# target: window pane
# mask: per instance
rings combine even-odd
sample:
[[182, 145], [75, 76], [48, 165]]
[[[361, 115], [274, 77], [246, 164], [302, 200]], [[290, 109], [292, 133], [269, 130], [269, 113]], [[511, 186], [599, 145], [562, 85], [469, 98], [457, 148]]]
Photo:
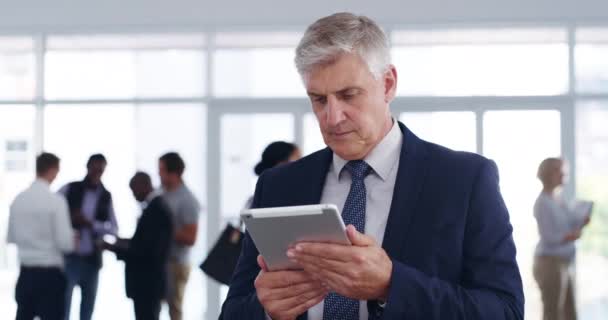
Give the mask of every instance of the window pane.
[[254, 166], [260, 161], [262, 152], [270, 142], [279, 140], [294, 142], [294, 117], [290, 114], [251, 114], [247, 115], [235, 114], [222, 115], [221, 122], [221, 207], [222, 217], [226, 218], [237, 219], [239, 213], [244, 207], [246, 202], [253, 194], [257, 177], [254, 173]]
[[393, 36], [393, 60], [399, 75], [398, 95], [464, 96], [475, 95], [551, 95], [565, 93], [568, 87], [568, 49], [566, 43], [566, 32], [562, 29], [487, 29], [483, 30], [421, 31], [410, 31], [396, 32]]
[[214, 81], [213, 85], [214, 95], [222, 97], [234, 96], [251, 97], [282, 97], [305, 96], [305, 91], [294, 64], [294, 50], [288, 48], [276, 49], [225, 49], [217, 50], [214, 59]]
[[35, 61], [33, 51], [33, 41], [29, 38], [0, 37], [0, 100], [4, 99], [8, 100], [12, 99], [16, 100], [21, 99], [32, 99], [35, 92]]
[[452, 45], [475, 44], [479, 45], [496, 44], [564, 43], [567, 42], [567, 34], [565, 28], [536, 28], [532, 29], [518, 28], [495, 28], [491, 29], [461, 29], [439, 30], [413, 30], [395, 31], [391, 33], [392, 45]]
[[94, 50], [98, 49], [109, 50], [138, 49], [146, 49], [150, 50], [157, 49], [200, 49], [204, 48], [206, 44], [205, 37], [200, 34], [190, 34], [186, 33], [178, 34], [164, 33], [166, 34], [127, 34], [105, 35], [59, 36], [52, 36], [47, 39], [47, 48], [51, 50]]
[[4, 301], [0, 305], [0, 314], [15, 315], [16, 307], [14, 296], [14, 287], [17, 278], [19, 265], [17, 259], [17, 253], [13, 245], [7, 246], [6, 239], [8, 223], [9, 206], [17, 194], [22, 191], [31, 184], [35, 175], [34, 125], [35, 121], [35, 110], [33, 106], [26, 105], [18, 106], [6, 106], [0, 106], [0, 242], [0, 301]]
[[506, 204], [509, 210], [511, 222], [514, 229], [514, 238], [517, 249], [517, 259], [522, 275], [526, 300], [526, 317], [532, 319], [540, 319], [542, 310], [540, 296], [535, 282], [532, 275], [532, 264], [535, 246], [538, 240], [537, 226], [533, 214], [533, 205], [541, 189], [541, 185], [536, 176], [538, 166], [543, 159], [560, 155], [560, 112], [551, 110], [541, 110], [537, 111], [491, 111], [484, 114], [484, 155], [496, 161], [499, 169], [500, 183], [500, 188]]
[[455, 150], [476, 152], [476, 128], [475, 113], [471, 112], [405, 112], [400, 114], [400, 119], [411, 131], [419, 137], [430, 142], [436, 143]]
[[162, 44], [171, 45], [171, 39], [167, 39], [167, 43], [159, 43], [162, 38], [150, 43], [142, 41], [131, 44], [127, 41], [122, 48], [105, 37], [99, 38], [99, 47], [92, 46], [97, 37], [85, 40], [63, 39], [48, 40], [56, 46], [51, 46], [46, 54], [46, 98], [53, 99], [117, 98], [198, 97], [204, 95], [205, 83], [205, 52], [201, 49], [184, 48], [181, 37], [174, 47], [158, 47]]
[[304, 117], [304, 123], [303, 128], [304, 134], [303, 149], [303, 155], [307, 155], [314, 152], [325, 148], [326, 144], [324, 142], [316, 117], [313, 113], [307, 113]]
[[577, 44], [575, 48], [576, 84], [577, 91], [584, 93], [608, 93], [608, 56], [608, 28], [599, 29], [582, 29], [577, 31]]
[[[59, 188], [67, 182], [83, 178], [86, 173], [85, 165], [89, 155], [101, 151], [109, 161], [103, 178], [104, 184], [112, 193], [119, 226], [119, 234], [124, 237], [132, 237], [141, 210], [134, 200], [128, 185], [129, 180], [136, 170], [146, 170], [158, 184], [157, 163], [159, 155], [168, 151], [177, 151], [183, 154], [187, 167], [184, 178], [204, 207], [205, 177], [205, 142], [193, 137], [203, 137], [205, 130], [205, 107], [200, 105], [139, 106], [129, 105], [51, 105], [45, 109], [45, 149], [55, 152], [62, 160], [62, 167], [54, 187]], [[96, 313], [99, 318], [105, 319], [117, 314], [132, 315], [132, 303], [116, 292], [124, 292], [124, 265], [117, 262], [111, 253], [104, 257], [105, 263], [100, 275]], [[205, 302], [205, 280], [200, 273], [193, 272], [187, 287], [184, 305], [185, 318], [201, 318], [206, 309]], [[193, 263], [200, 262], [205, 254], [204, 249], [206, 244], [204, 236], [199, 237], [192, 255]], [[206, 217], [203, 212], [199, 231], [204, 233]]]
[[581, 318], [598, 319], [608, 318], [608, 287], [596, 285], [598, 279], [608, 279], [608, 190], [605, 185], [608, 180], [608, 130], [608, 101], [593, 101], [578, 104], [576, 116], [576, 167], [577, 197], [590, 200], [595, 202], [590, 224], [584, 230], [582, 240], [580, 241], [577, 265], [578, 302], [581, 307]]

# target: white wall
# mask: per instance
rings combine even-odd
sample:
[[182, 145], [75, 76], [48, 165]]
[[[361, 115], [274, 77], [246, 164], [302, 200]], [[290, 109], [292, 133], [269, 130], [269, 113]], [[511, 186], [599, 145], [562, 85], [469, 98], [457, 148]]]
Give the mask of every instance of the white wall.
[[101, 1], [85, 0], [17, 0], [0, 0], [0, 33], [43, 31], [61, 31], [147, 29], [188, 29], [213, 28], [225, 26], [275, 26], [280, 25], [300, 27], [323, 15], [338, 11], [350, 11], [369, 15], [386, 25], [483, 23], [492, 22], [554, 22], [597, 23], [608, 22], [608, 1], [604, 0], [386, 0], [379, 1], [367, 0], [228, 0], [219, 1], [191, 0], [105, 0]]

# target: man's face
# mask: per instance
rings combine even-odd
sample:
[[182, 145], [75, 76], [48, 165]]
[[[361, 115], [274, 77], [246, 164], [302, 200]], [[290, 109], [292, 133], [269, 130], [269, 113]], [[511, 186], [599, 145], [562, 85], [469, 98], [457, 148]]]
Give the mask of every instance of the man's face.
[[363, 159], [381, 140], [391, 128], [389, 105], [395, 94], [397, 77], [395, 68], [391, 65], [388, 71], [383, 74], [379, 79], [375, 79], [365, 62], [358, 55], [350, 54], [343, 54], [333, 64], [317, 67], [304, 76], [304, 83], [309, 96], [325, 142], [337, 155], [346, 160]]
[[91, 184], [94, 186], [101, 184], [101, 179], [103, 174], [105, 170], [106, 164], [104, 161], [93, 161], [88, 165], [87, 170], [87, 175]]
[[556, 186], [560, 186], [564, 184], [567, 180], [568, 172], [569, 172], [569, 168], [567, 163], [563, 161], [558, 161], [560, 162], [556, 162], [553, 175], [553, 181]]
[[50, 179], [51, 184], [56, 178], [60, 170], [59, 164], [57, 167], [51, 168], [49, 170], [49, 176], [51, 180]]
[[162, 161], [160, 159], [158, 165], [159, 171], [158, 171], [162, 186], [165, 186], [170, 185], [174, 174], [168, 172], [165, 163]]
[[130, 185], [131, 190], [135, 199], [139, 202], [143, 202], [146, 199], [147, 193], [144, 187], [139, 183], [133, 183], [133, 181]]

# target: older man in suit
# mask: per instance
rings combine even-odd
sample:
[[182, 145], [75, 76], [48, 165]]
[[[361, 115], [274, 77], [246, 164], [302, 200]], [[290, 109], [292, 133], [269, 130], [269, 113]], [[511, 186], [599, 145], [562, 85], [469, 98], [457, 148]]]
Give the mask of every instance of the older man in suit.
[[252, 207], [269, 207], [323, 203], [334, 203], [340, 208], [352, 246], [321, 243], [299, 243], [285, 254], [303, 269], [298, 271], [269, 271], [249, 235], [244, 239], [243, 250], [222, 310], [222, 319], [410, 319], [523, 319], [524, 300], [509, 216], [499, 191], [497, 169], [494, 163], [476, 154], [457, 152], [423, 141], [391, 116], [389, 108], [397, 87], [397, 71], [390, 61], [390, 52], [385, 34], [371, 19], [347, 13], [339, 13], [318, 20], [308, 28], [296, 51], [296, 66], [303, 80], [327, 148], [293, 163], [270, 170], [259, 178]]

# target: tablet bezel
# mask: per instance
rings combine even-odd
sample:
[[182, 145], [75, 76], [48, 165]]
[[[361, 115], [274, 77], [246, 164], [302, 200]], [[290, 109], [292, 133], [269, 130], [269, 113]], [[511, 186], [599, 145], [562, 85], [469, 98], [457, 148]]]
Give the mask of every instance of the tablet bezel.
[[[318, 204], [314, 205], [280, 207], [249, 209], [243, 210], [240, 215], [256, 247], [264, 259], [270, 271], [285, 270], [297, 270], [302, 269], [290, 261], [286, 254], [287, 249], [298, 241], [317, 242], [326, 242], [350, 245], [346, 230], [337, 206], [332, 204]], [[293, 235], [287, 232], [293, 230]]]

